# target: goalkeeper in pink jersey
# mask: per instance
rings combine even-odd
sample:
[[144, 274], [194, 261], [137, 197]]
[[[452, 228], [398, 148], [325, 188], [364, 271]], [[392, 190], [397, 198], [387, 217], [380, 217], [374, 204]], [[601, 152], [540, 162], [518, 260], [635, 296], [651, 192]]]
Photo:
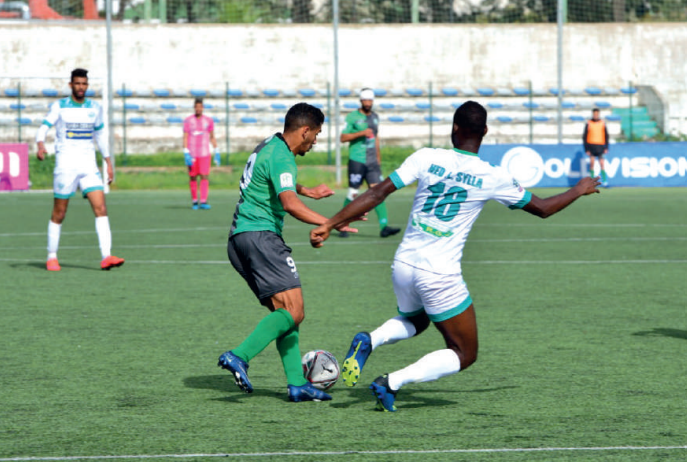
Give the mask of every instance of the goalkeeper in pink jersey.
[[[185, 118], [183, 126], [183, 143], [185, 163], [188, 167], [190, 179], [189, 183], [192, 199], [192, 206], [193, 210], [201, 209], [206, 210], [212, 208], [207, 202], [209, 187], [209, 177], [211, 161], [210, 143], [213, 147], [215, 164], [220, 166], [220, 154], [214, 134], [214, 120], [210, 117], [203, 115], [203, 99], [197, 98], [194, 103], [194, 114]], [[200, 180], [200, 199], [198, 195], [198, 180]]]

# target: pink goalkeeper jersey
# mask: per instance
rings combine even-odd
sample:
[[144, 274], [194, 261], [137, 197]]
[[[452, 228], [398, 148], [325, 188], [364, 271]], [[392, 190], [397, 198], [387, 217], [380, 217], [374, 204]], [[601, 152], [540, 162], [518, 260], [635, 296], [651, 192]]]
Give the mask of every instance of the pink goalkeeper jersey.
[[214, 122], [212, 118], [204, 115], [198, 118], [194, 115], [189, 116], [184, 120], [183, 131], [188, 134], [188, 148], [191, 154], [194, 158], [201, 157], [210, 156], [209, 139], [210, 141], [210, 133], [214, 131]]

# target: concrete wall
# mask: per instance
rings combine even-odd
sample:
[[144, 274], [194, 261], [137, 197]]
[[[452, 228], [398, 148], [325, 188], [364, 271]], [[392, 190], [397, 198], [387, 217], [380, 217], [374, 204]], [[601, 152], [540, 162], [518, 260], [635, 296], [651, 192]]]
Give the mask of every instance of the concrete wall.
[[[333, 32], [329, 25], [117, 25], [113, 27], [115, 84], [127, 83], [130, 87], [222, 87], [227, 80], [236, 88], [324, 88], [333, 77]], [[384, 25], [342, 26], [339, 32], [341, 87], [375, 86], [393, 88], [424, 86], [430, 81], [440, 86], [520, 85], [532, 80], [535, 86], [547, 88], [556, 84], [556, 26], [547, 24], [507, 25]], [[573, 24], [566, 26], [564, 40], [564, 86], [581, 88], [589, 84], [624, 86], [629, 79], [643, 85], [653, 85], [670, 100], [678, 94], [682, 104], [687, 86], [687, 27], [683, 24]], [[104, 23], [65, 24], [37, 22], [20, 23], [4, 22], [0, 27], [0, 76], [67, 76], [70, 69], [79, 66], [91, 69], [93, 76], [104, 76], [106, 60]]]

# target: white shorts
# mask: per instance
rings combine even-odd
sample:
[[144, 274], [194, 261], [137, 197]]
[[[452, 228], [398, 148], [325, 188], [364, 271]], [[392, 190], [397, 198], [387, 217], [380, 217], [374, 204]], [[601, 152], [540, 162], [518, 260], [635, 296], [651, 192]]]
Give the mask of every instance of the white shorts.
[[97, 169], [91, 172], [65, 171], [54, 173], [54, 197], [61, 199], [69, 199], [76, 191], [78, 186], [84, 197], [90, 192], [104, 189], [103, 179], [100, 173]]
[[461, 274], [455, 274], [449, 275], [433, 273], [419, 269], [396, 260], [392, 266], [392, 279], [394, 290], [397, 300], [399, 314], [406, 317], [417, 315], [425, 311], [432, 322], [439, 322], [461, 314], [473, 303]]

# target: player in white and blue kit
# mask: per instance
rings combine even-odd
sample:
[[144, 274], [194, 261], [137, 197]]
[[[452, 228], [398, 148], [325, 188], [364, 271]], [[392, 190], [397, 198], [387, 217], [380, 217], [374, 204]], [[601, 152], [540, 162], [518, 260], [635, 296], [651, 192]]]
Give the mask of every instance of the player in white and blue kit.
[[46, 155], [45, 139], [50, 128], [54, 126], [56, 131], [55, 141], [54, 204], [51, 218], [48, 228], [48, 256], [46, 266], [49, 271], [57, 271], [61, 269], [57, 257], [62, 223], [65, 217], [69, 200], [78, 188], [89, 201], [95, 215], [95, 225], [102, 257], [101, 269], [106, 270], [123, 265], [124, 260], [111, 254], [111, 233], [105, 200], [103, 180], [97, 165], [93, 140], [97, 142], [100, 151], [107, 165], [108, 184], [113, 180], [113, 171], [106, 139], [103, 134], [103, 115], [101, 106], [96, 102], [85, 97], [88, 86], [87, 69], [76, 69], [72, 70], [70, 84], [72, 95], [53, 103], [48, 114], [39, 129], [36, 138], [38, 159], [42, 161]]
[[581, 196], [599, 192], [599, 178], [583, 178], [574, 187], [559, 195], [542, 199], [522, 188], [507, 171], [479, 159], [477, 153], [487, 129], [487, 112], [479, 103], [469, 101], [458, 108], [454, 114], [452, 136], [453, 150], [423, 148], [408, 157], [400, 167], [381, 183], [356, 199], [323, 225], [311, 231], [310, 239], [313, 246], [320, 247], [336, 224], [369, 211], [396, 190], [417, 182], [417, 189], [404, 237], [396, 252], [392, 268], [392, 277], [399, 315], [387, 321], [371, 333], [361, 332], [355, 336], [342, 367], [342, 378], [347, 385], [354, 386], [370, 353], [379, 346], [394, 343], [422, 333], [432, 321], [444, 337], [446, 348], [432, 352], [405, 368], [377, 378], [370, 387], [377, 401], [377, 410], [395, 411], [395, 397], [399, 389], [406, 384], [432, 381], [467, 368], [476, 361], [478, 348], [477, 327], [473, 303], [463, 278], [460, 264], [463, 248], [470, 230], [487, 201], [494, 200], [512, 209], [521, 209], [543, 218], [559, 212]]

